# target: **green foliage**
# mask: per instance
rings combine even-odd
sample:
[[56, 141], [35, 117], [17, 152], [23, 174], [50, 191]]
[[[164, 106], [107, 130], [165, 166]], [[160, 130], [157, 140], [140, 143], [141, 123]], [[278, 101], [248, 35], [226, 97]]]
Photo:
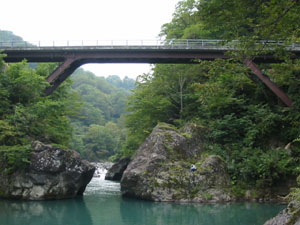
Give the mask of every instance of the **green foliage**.
[[[205, 142], [208, 143], [207, 151], [220, 155], [226, 160], [233, 179], [251, 183], [260, 186], [268, 186], [285, 176], [297, 173], [298, 148], [295, 144], [293, 156], [285, 151], [278, 151], [273, 149], [284, 147], [288, 143], [299, 137], [299, 113], [299, 105], [295, 104], [293, 109], [286, 109], [278, 105], [275, 97], [269, 94], [268, 90], [263, 86], [257, 86], [247, 77], [248, 73], [242, 66], [231, 60], [217, 60], [213, 62], [204, 62], [199, 65], [195, 65], [193, 70], [189, 69], [189, 73], [185, 74], [187, 83], [183, 91], [184, 95], [183, 102], [188, 102], [187, 110], [180, 111], [180, 101], [176, 101], [176, 89], [178, 94], [176, 75], [172, 78], [171, 70], [158, 67], [151, 75], [145, 75], [138, 85], [132, 97], [130, 96], [129, 109], [133, 112], [127, 116], [127, 124], [129, 132], [125, 148], [131, 155], [149, 134], [155, 125], [160, 121], [171, 123], [177, 125], [176, 120], [181, 117], [182, 121], [195, 121], [205, 127]], [[289, 67], [285, 66], [285, 74], [279, 75], [278, 68], [272, 69], [272, 74], [282, 80], [286, 77], [290, 77], [286, 73], [292, 74], [295, 78], [299, 77], [298, 66]], [[290, 80], [285, 79], [282, 85], [287, 86], [294, 86], [298, 79]], [[292, 95], [296, 99], [296, 92]], [[178, 67], [174, 65], [174, 70]], [[169, 104], [160, 104], [162, 102]]]
[[213, 196], [211, 195], [213, 194], [208, 193], [204, 193], [202, 194], [205, 199], [207, 200], [211, 200]]
[[73, 81], [72, 88], [81, 100], [80, 105], [76, 111], [78, 113], [72, 117], [71, 120], [73, 128], [73, 133], [71, 143], [70, 142], [71, 148], [79, 152], [82, 157], [92, 161], [105, 160], [109, 159], [116, 160], [122, 157], [121, 150], [126, 137], [124, 123], [121, 115], [126, 113], [125, 108], [127, 104], [127, 97], [131, 94], [130, 89], [133, 88], [134, 80], [126, 77], [122, 80], [117, 76], [110, 76], [106, 78], [101, 77], [97, 77], [92, 73], [79, 68], [71, 77]]
[[[102, 77], [96, 77], [93, 73], [78, 69], [71, 77], [73, 81], [72, 88], [78, 93], [81, 98], [83, 103], [80, 122], [81, 121], [85, 126], [89, 126], [91, 124], [95, 124], [104, 125], [106, 121], [112, 121], [116, 122], [120, 118], [121, 114], [125, 114], [125, 108], [127, 101], [127, 97], [132, 93], [127, 89], [123, 88], [123, 86], [130, 87], [129, 83], [135, 82], [133, 80], [126, 77], [122, 80], [117, 76], [110, 76], [106, 79]], [[117, 86], [112, 86], [116, 83]]]
[[297, 200], [295, 201], [300, 202], [300, 188], [293, 188], [289, 194], [288, 197], [289, 201]]
[[[125, 132], [124, 119], [120, 116], [126, 113], [125, 109], [127, 102], [127, 97], [131, 94], [130, 89], [134, 88], [134, 80], [126, 77], [122, 80], [117, 76], [110, 76], [106, 79], [102, 77], [96, 77], [93, 73], [78, 69], [72, 76], [73, 83], [69, 78], [60, 85], [60, 86], [51, 96], [45, 97], [44, 92], [45, 88], [49, 85], [45, 78], [56, 69], [58, 63], [44, 63], [29, 65], [25, 62], [10, 65], [4, 64], [1, 57], [0, 62], [0, 144], [4, 149], [1, 154], [2, 159], [9, 159], [9, 163], [6, 165], [14, 170], [18, 167], [22, 170], [22, 162], [27, 165], [26, 157], [28, 157], [27, 148], [33, 140], [39, 140], [44, 142], [53, 144], [62, 148], [71, 148], [78, 151], [84, 158], [96, 161], [102, 159], [107, 159], [113, 155], [117, 158], [122, 156], [121, 149], [126, 136]], [[22, 41], [22, 38], [18, 37], [7, 31], [0, 31], [0, 41]], [[28, 146], [23, 148], [19, 146]]]
[[121, 88], [126, 90], [130, 90], [134, 89], [134, 85], [135, 81], [134, 80], [129, 78], [126, 75], [125, 77], [122, 81], [119, 76], [115, 75], [110, 75], [105, 79], [108, 83], [117, 88]]
[[[286, 43], [290, 43], [293, 41], [299, 40], [300, 34], [300, 30], [298, 26], [300, 6], [299, 1], [289, 0], [251, 1], [247, 0], [242, 1], [236, 0], [214, 0], [216, 1], [209, 0], [201, 1], [199, 0], [197, 5], [199, 10], [198, 13], [202, 21], [205, 25], [205, 29], [218, 33], [220, 39], [224, 39], [228, 41], [239, 40], [239, 42], [231, 42], [235, 47], [241, 49], [238, 53], [239, 56], [253, 56], [275, 50], [281, 57], [287, 53], [283, 51], [283, 47], [274, 45], [277, 40]], [[257, 45], [258, 40], [270, 40], [268, 41]], [[273, 49], [267, 48], [265, 47], [273, 47]]]
[[223, 37], [236, 40], [243, 37], [250, 38], [254, 37], [259, 40], [284, 40], [288, 38], [293, 38], [299, 35], [299, 29], [297, 25], [299, 18], [299, 12], [300, 6], [299, 2], [293, 0], [265, 1], [264, 2], [258, 1], [248, 1], [228, 0], [230, 1], [218, 0], [214, 1], [208, 0], [198, 2], [200, 9], [201, 18], [207, 26], [207, 29], [222, 30]]
[[93, 124], [89, 127], [86, 133], [83, 138], [83, 142], [85, 146], [85, 150], [84, 155], [88, 158], [95, 161], [101, 159], [106, 159], [116, 153], [120, 149], [125, 137], [121, 132], [117, 125], [111, 122], [107, 122], [106, 126], [102, 126]]
[[293, 152], [293, 157], [291, 153], [283, 149], [276, 149], [272, 148], [268, 149], [254, 148], [249, 148], [237, 145], [233, 145], [227, 148], [221, 145], [216, 144], [213, 146], [209, 146], [209, 151], [214, 154], [218, 154], [222, 156], [227, 162], [228, 170], [231, 176], [234, 183], [238, 182], [236, 181], [247, 183], [252, 185], [256, 185], [258, 188], [269, 187], [275, 184], [282, 179], [289, 176], [293, 175], [297, 175], [298, 171], [299, 152]]
[[[295, 144], [293, 154], [283, 149], [285, 145], [293, 140], [298, 136], [299, 132], [298, 115], [294, 113], [298, 111], [299, 105], [295, 104], [295, 108], [287, 110], [277, 105], [274, 96], [268, 94], [268, 90], [261, 86], [256, 86], [251, 83], [247, 79], [245, 72], [231, 62], [221, 64], [217, 61], [206, 63], [203, 66], [211, 66], [213, 70], [204, 69], [210, 75], [206, 82], [199, 84], [195, 84], [197, 93], [201, 104], [200, 106], [202, 114], [198, 116], [201, 122], [206, 128], [206, 142], [209, 145], [207, 150], [215, 154], [219, 154], [226, 160], [230, 174], [235, 183], [237, 180], [261, 187], [274, 185], [279, 180], [290, 175], [298, 174], [297, 163], [299, 159], [299, 149]], [[284, 85], [293, 86], [297, 79], [292, 81], [286, 80]], [[289, 68], [289, 73], [295, 73], [295, 70]], [[219, 72], [215, 73], [216, 64]], [[232, 67], [227, 66], [232, 63]]]
[[157, 65], [152, 74], [145, 74], [138, 77], [136, 84], [136, 88], [133, 92], [133, 95], [129, 97], [129, 105], [128, 109], [131, 113], [126, 116], [127, 118], [126, 122], [128, 129], [129, 135], [125, 149], [131, 147], [125, 151], [134, 152], [142, 142], [151, 132], [154, 126], [159, 122], [164, 122], [176, 125], [180, 124], [192, 114], [188, 113], [192, 111], [196, 108], [196, 102], [197, 98], [193, 94], [193, 82], [202, 78], [196, 76], [198, 67], [197, 65]]
[[[122, 156], [121, 151], [124, 140], [126, 135], [121, 120], [119, 121], [121, 114], [124, 114], [127, 97], [130, 93], [127, 89], [133, 81], [128, 78], [124, 79], [124, 85], [126, 88], [113, 86], [106, 82], [104, 78], [97, 78], [94, 74], [80, 70], [76, 73], [74, 77], [73, 89], [71, 89], [71, 80], [66, 80], [51, 96], [45, 97], [43, 92], [49, 84], [45, 81], [45, 77], [55, 69], [56, 64], [38, 64], [35, 69], [31, 69], [25, 62], [9, 65], [0, 75], [0, 144], [4, 149], [1, 154], [2, 159], [8, 162], [6, 165], [13, 171], [18, 168], [23, 169], [22, 163], [28, 166], [28, 147], [32, 140], [39, 140], [48, 143], [55, 144], [63, 148], [71, 147], [76, 150], [85, 158], [96, 161], [102, 159], [106, 159], [115, 154], [117, 158]], [[0, 64], [4, 65], [1, 59]]]
[[[28, 64], [25, 62], [7, 65], [5, 69], [0, 71], [0, 141], [1, 155], [0, 159], [5, 168], [9, 172], [18, 169], [24, 169], [29, 163], [30, 147], [32, 140], [40, 140], [47, 143], [55, 143], [68, 146], [71, 133], [71, 129], [68, 117], [68, 113], [72, 113], [72, 108], [68, 108], [69, 94], [68, 90], [70, 86], [67, 82], [56, 91], [55, 95], [44, 97], [44, 91], [48, 84], [45, 80], [48, 70], [46, 65], [33, 69], [29, 68]], [[4, 65], [2, 59], [0, 59], [0, 65]]]
[[167, 23], [162, 26], [160, 36], [164, 36], [168, 39], [176, 38], [177, 39], [181, 38], [186, 39], [192, 39], [203, 38], [201, 39], [210, 38], [215, 38], [216, 36], [209, 30], [205, 28], [203, 22], [199, 18], [199, 14], [197, 9], [200, 1], [194, 0], [182, 0], [177, 3], [175, 14], [174, 12], [172, 22]]
[[14, 146], [0, 146], [0, 159], [1, 165], [0, 167], [3, 173], [8, 174], [9, 174], [16, 171], [17, 170], [23, 170], [27, 168], [27, 167], [30, 163], [29, 159], [31, 151], [31, 145], [16, 145]]

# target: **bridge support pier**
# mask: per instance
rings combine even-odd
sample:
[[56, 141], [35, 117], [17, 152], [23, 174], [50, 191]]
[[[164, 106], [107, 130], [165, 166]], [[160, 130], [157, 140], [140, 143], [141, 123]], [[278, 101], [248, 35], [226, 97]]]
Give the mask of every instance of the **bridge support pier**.
[[51, 75], [49, 75], [46, 79], [50, 84], [50, 86], [46, 88], [45, 93], [47, 96], [53, 93], [54, 90], [76, 70], [80, 65], [79, 60], [76, 58], [66, 58], [66, 60], [53, 71]]
[[[50, 87], [46, 88], [45, 93], [47, 96], [53, 93], [54, 90], [71, 74], [79, 67], [84, 63], [77, 57], [67, 57], [63, 63], [59, 66], [56, 69], [56, 70], [50, 75], [45, 79], [50, 83]], [[292, 100], [274, 83], [268, 78], [270, 77], [265, 76], [256, 64], [250, 59], [246, 59], [245, 58], [244, 63], [271, 91], [286, 105], [290, 107], [292, 106]]]
[[256, 64], [250, 59], [246, 59], [245, 61], [244, 59], [244, 64], [251, 69], [251, 70], [266, 86], [278, 97], [279, 97], [284, 104], [290, 107], [292, 106], [292, 100], [274, 83], [268, 78], [270, 77], [265, 76]]

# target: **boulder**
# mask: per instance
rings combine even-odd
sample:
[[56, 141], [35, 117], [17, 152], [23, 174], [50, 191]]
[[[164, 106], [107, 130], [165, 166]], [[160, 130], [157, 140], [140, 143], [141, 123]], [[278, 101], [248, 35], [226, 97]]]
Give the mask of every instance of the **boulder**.
[[[219, 156], [202, 154], [201, 129], [194, 124], [190, 124], [181, 131], [179, 131], [170, 125], [164, 124], [158, 124], [153, 130], [149, 137], [145, 141], [136, 152], [133, 159], [124, 172], [121, 182], [121, 190], [123, 195], [147, 200], [158, 201], [204, 202], [222, 202], [231, 201], [233, 198], [230, 193], [230, 178], [226, 170], [226, 164]], [[191, 164], [196, 164], [197, 169], [194, 173], [190, 171]]]
[[95, 170], [95, 167], [85, 160], [81, 160], [79, 154], [71, 150], [66, 150], [36, 141], [32, 145], [32, 150], [29, 168], [24, 171], [17, 171], [12, 174], [0, 174], [0, 197], [14, 199], [35, 200], [58, 199], [70, 198], [78, 195], [82, 195], [87, 185], [92, 178]]
[[109, 168], [106, 174], [105, 179], [107, 180], [120, 181], [122, 177], [123, 173], [127, 167], [129, 163], [132, 160], [128, 157], [123, 157], [125, 158], [120, 159], [117, 163], [113, 164], [112, 167]]

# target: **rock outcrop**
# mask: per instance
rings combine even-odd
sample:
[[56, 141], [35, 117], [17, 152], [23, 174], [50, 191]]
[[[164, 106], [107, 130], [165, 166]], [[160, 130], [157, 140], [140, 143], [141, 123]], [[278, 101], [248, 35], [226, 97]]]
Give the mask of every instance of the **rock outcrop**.
[[123, 173], [127, 167], [131, 160], [129, 157], [124, 157], [114, 164], [108, 170], [106, 174], [105, 179], [106, 180], [120, 181], [122, 177]]
[[276, 216], [267, 221], [264, 225], [300, 225], [300, 204], [298, 201], [294, 200], [289, 203], [287, 208], [283, 210]]
[[9, 175], [0, 173], [0, 197], [13, 199], [36, 200], [57, 199], [70, 198], [78, 195], [82, 195], [87, 185], [90, 181], [96, 168], [88, 162], [81, 159], [77, 152], [70, 150], [65, 150], [36, 141], [32, 145], [33, 151], [31, 155], [29, 168], [25, 171], [18, 171]]
[[[227, 172], [225, 163], [219, 156], [211, 155], [206, 155], [202, 153], [201, 129], [194, 124], [190, 124], [184, 128], [181, 132], [169, 125], [165, 124], [159, 124], [154, 129], [151, 134], [145, 141], [137, 151], [133, 159], [124, 172], [121, 182], [121, 190], [123, 195], [147, 200], [158, 201], [204, 202], [223, 202], [233, 200], [230, 191], [230, 178]], [[194, 173], [190, 171], [191, 163], [196, 164], [197, 169]]]

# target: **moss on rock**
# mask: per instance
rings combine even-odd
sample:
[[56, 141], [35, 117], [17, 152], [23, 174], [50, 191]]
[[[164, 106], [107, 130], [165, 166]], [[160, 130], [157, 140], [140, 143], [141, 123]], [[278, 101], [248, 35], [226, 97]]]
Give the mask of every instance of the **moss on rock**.
[[[189, 132], [190, 138], [184, 137], [180, 132], [166, 124], [159, 124], [153, 131], [136, 153], [134, 158], [125, 171], [121, 183], [121, 189], [124, 196], [133, 196], [155, 201], [182, 201], [205, 202], [220, 202], [233, 200], [230, 191], [230, 179], [227, 173], [225, 162], [220, 157], [212, 155], [202, 154], [202, 150], [194, 141], [198, 141], [199, 138], [194, 137], [195, 133]], [[198, 169], [194, 172], [190, 171], [191, 163], [198, 162]], [[186, 129], [187, 131], [196, 129], [193, 126], [193, 129]]]

